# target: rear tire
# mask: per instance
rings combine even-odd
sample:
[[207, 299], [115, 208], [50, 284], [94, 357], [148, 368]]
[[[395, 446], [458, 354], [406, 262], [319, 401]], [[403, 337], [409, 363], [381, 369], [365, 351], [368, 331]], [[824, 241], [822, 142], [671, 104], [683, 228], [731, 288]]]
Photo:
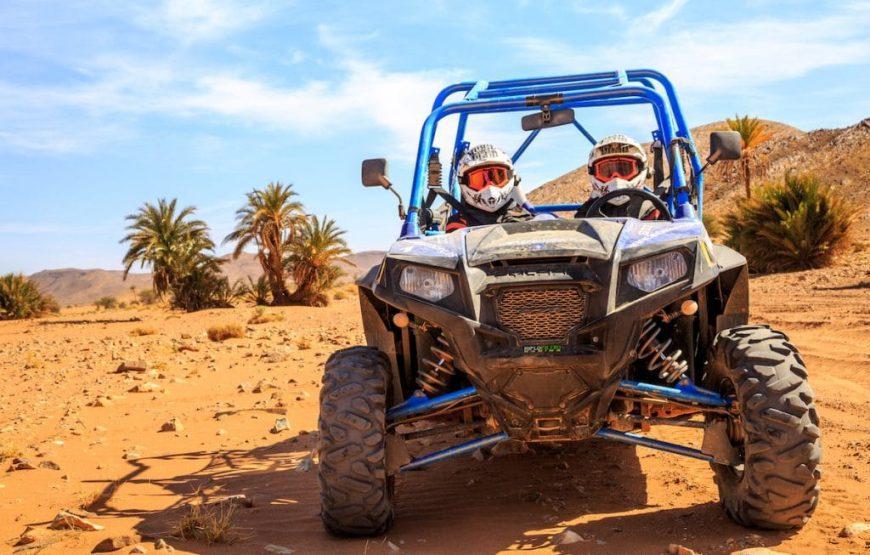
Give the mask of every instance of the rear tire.
[[819, 421], [805, 366], [797, 350], [788, 340], [788, 336], [764, 326], [740, 326], [720, 332], [715, 338], [705, 380], [706, 387], [725, 395], [734, 395], [739, 406], [740, 418], [731, 420], [729, 436], [743, 463], [741, 469], [712, 463], [722, 503], [727, 513], [740, 524], [771, 529], [801, 528], [809, 519], [818, 504], [821, 449]]
[[385, 468], [385, 409], [389, 362], [386, 356], [375, 348], [365, 347], [353, 347], [335, 352], [326, 362], [320, 399], [320, 454], [319, 477], [321, 493], [321, 516], [326, 529], [333, 534], [344, 536], [367, 536], [383, 534], [393, 521], [392, 495], [392, 478], [387, 476]]

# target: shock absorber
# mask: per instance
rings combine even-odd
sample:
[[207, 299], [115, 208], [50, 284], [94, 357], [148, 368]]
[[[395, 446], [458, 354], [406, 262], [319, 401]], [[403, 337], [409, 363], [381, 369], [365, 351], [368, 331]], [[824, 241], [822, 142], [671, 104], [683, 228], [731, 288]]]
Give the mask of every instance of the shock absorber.
[[433, 345], [430, 349], [436, 360], [423, 359], [423, 365], [418, 372], [416, 383], [421, 390], [429, 397], [437, 396], [447, 391], [450, 386], [450, 382], [457, 372], [453, 364], [454, 357], [452, 356], [449, 342], [441, 334], [437, 338], [437, 345]]
[[647, 369], [651, 372], [658, 372], [658, 377], [668, 383], [675, 383], [688, 371], [688, 363], [682, 357], [682, 350], [670, 350], [673, 340], [669, 338], [663, 342], [658, 337], [661, 329], [654, 319], [650, 319], [642, 328], [638, 342], [637, 355], [638, 360], [647, 359]]

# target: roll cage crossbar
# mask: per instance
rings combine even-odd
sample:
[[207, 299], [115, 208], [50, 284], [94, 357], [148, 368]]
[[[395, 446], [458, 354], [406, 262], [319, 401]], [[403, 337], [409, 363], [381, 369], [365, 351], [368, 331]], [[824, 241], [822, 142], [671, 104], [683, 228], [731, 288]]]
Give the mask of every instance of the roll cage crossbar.
[[[449, 115], [459, 115], [452, 153], [454, 160], [466, 148], [465, 133], [469, 115], [491, 113], [537, 111], [553, 108], [578, 108], [646, 104], [652, 105], [657, 127], [652, 134], [654, 140], [664, 145], [671, 173], [671, 183], [664, 199], [673, 215], [678, 218], [695, 217], [689, 186], [694, 189], [697, 212], [701, 214], [703, 198], [703, 179], [702, 166], [673, 86], [665, 76], [654, 70], [636, 69], [552, 77], [494, 81], [461, 82], [447, 86], [436, 96], [431, 112], [424, 122], [421, 132], [408, 212], [400, 234], [402, 238], [419, 237], [419, 212], [423, 204], [430, 155], [438, 150], [433, 145], [438, 122]], [[534, 207], [538, 212], [575, 211], [580, 203], [547, 205]], [[541, 131], [533, 130], [512, 156], [514, 161], [518, 160]], [[448, 189], [454, 197], [459, 198], [460, 193], [454, 167], [451, 163]], [[594, 145], [595, 139], [576, 119], [572, 124]], [[683, 153], [687, 156], [691, 168], [692, 184], [686, 177], [682, 162]], [[463, 99], [453, 102], [446, 102], [456, 93], [464, 93]]]

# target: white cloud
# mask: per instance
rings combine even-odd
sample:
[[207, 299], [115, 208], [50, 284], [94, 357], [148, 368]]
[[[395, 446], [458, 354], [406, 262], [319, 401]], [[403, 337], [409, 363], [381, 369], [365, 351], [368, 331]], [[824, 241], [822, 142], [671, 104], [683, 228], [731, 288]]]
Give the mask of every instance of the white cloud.
[[636, 28], [649, 32], [657, 29], [663, 24], [673, 18], [689, 0], [672, 0], [659, 8], [648, 13], [640, 18]]
[[518, 49], [517, 55], [539, 67], [544, 66], [553, 71], [569, 73], [580, 67], [607, 69], [650, 67], [661, 70], [673, 80], [680, 90], [709, 92], [718, 90], [738, 92], [762, 88], [773, 83], [803, 76], [814, 70], [838, 65], [867, 63], [870, 59], [870, 36], [865, 32], [870, 24], [870, 11], [858, 4], [838, 14], [807, 20], [798, 20], [766, 18], [724, 25], [713, 23], [690, 27], [680, 26], [665, 36], [635, 35], [617, 48], [611, 45], [579, 50], [561, 42], [535, 37], [509, 39], [509, 43]]
[[157, 10], [142, 11], [140, 19], [147, 26], [172, 35], [184, 42], [191, 42], [217, 39], [233, 32], [247, 28], [262, 20], [269, 12], [269, 6], [261, 2], [244, 2], [237, 0], [165, 0]]
[[91, 148], [110, 130], [124, 123], [134, 126], [137, 117], [154, 114], [185, 118], [216, 116], [233, 124], [256, 125], [312, 137], [332, 136], [345, 131], [369, 127], [381, 131], [373, 133], [372, 144], [397, 151], [396, 156], [408, 158], [415, 154], [420, 127], [438, 90], [461, 76], [458, 71], [392, 71], [373, 61], [359, 57], [352, 47], [352, 40], [324, 28], [320, 34], [322, 43], [337, 55], [331, 77], [288, 86], [256, 75], [247, 75], [237, 71], [178, 65], [171, 59], [159, 61], [107, 56], [83, 65], [78, 71], [88, 79], [73, 85], [22, 85], [0, 82], [0, 142], [17, 149], [63, 153]]

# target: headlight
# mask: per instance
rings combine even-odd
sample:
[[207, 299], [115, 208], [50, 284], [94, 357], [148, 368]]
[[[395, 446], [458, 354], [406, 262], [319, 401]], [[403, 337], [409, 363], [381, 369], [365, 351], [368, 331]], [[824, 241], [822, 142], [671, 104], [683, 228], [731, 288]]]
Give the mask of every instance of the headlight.
[[454, 283], [451, 275], [445, 272], [417, 266], [406, 266], [400, 274], [399, 287], [403, 291], [431, 302], [436, 302], [454, 293]]
[[685, 258], [680, 252], [674, 251], [651, 257], [628, 266], [627, 282], [631, 285], [647, 293], [655, 291], [680, 279], [687, 274], [687, 264]]

